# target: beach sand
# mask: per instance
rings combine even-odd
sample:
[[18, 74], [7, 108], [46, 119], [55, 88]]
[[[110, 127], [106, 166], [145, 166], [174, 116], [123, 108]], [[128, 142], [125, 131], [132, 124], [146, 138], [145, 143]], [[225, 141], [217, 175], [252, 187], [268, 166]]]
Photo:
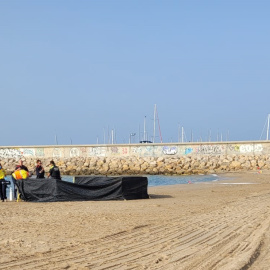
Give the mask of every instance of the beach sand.
[[221, 177], [231, 177], [217, 182], [156, 187], [149, 188], [150, 199], [146, 200], [124, 201], [103, 201], [42, 203], [12, 202], [0, 203], [1, 223], [0, 246], [1, 250], [0, 269], [93, 269], [97, 270], [106, 269], [203, 269], [237, 269], [241, 270], [250, 269], [270, 269], [270, 171], [259, 174], [255, 172], [226, 174]]

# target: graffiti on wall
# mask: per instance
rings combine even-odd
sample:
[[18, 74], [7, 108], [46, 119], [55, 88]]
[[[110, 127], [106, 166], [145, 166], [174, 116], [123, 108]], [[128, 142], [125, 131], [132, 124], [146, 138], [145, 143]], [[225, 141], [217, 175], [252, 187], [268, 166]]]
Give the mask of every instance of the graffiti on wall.
[[240, 151], [240, 153], [245, 153], [258, 152], [262, 152], [263, 150], [263, 148], [261, 144], [248, 144], [246, 145], [240, 145], [239, 149]]
[[0, 157], [3, 158], [14, 158], [18, 159], [24, 157], [31, 157], [40, 156], [44, 156], [44, 149], [42, 148], [36, 148], [38, 149], [30, 148], [22, 148], [18, 149], [12, 148], [4, 148], [0, 149]]
[[17, 159], [21, 158], [22, 155], [20, 150], [11, 148], [4, 148], [0, 149], [0, 157], [3, 158], [13, 158]]
[[[157, 156], [158, 151], [158, 147], [156, 146], [146, 146], [142, 147], [140, 146], [138, 147], [131, 147], [131, 151], [130, 149], [131, 154], [136, 155], [148, 157], [146, 156]], [[126, 149], [122, 150], [122, 153], [124, 150], [124, 154], [129, 154], [128, 149], [127, 147]]]
[[119, 148], [115, 146], [114, 147], [110, 147], [110, 150], [113, 155], [115, 155], [119, 154]]
[[177, 147], [173, 146], [174, 147], [164, 146], [162, 150], [163, 154], [168, 155], [175, 155], [177, 152]]
[[140, 147], [132, 147], [131, 149], [131, 153], [140, 155], [141, 151], [142, 153], [142, 148]]
[[106, 147], [90, 147], [89, 150], [89, 156], [106, 156]]
[[25, 157], [31, 157], [35, 156], [35, 149], [23, 148], [21, 148], [20, 151], [21, 151], [21, 155]]
[[83, 148], [80, 148], [82, 156], [86, 156], [87, 155], [87, 151], [86, 147], [81, 147]]
[[201, 145], [197, 147], [195, 151], [198, 154], [220, 154], [224, 153], [226, 149], [224, 145]]
[[53, 154], [52, 154], [54, 158], [60, 158], [61, 156], [61, 150], [58, 148], [54, 148], [53, 150]]
[[183, 152], [187, 155], [192, 153], [193, 152], [193, 148], [189, 147], [187, 147], [186, 149], [185, 147], [185, 152]]
[[36, 156], [44, 156], [45, 155], [44, 152], [44, 148], [36, 148], [35, 150]]
[[115, 147], [110, 147], [109, 149], [112, 155], [127, 155], [129, 153], [128, 148], [129, 147], [119, 147], [113, 146]]
[[79, 149], [77, 148], [71, 148], [70, 151], [70, 157], [79, 157], [80, 155]]
[[145, 156], [156, 156], [157, 154], [157, 150], [158, 150], [157, 146], [147, 146], [143, 148], [142, 151], [142, 155]]
[[229, 151], [234, 152], [239, 152], [240, 150], [240, 146], [238, 145], [229, 145], [227, 146]]

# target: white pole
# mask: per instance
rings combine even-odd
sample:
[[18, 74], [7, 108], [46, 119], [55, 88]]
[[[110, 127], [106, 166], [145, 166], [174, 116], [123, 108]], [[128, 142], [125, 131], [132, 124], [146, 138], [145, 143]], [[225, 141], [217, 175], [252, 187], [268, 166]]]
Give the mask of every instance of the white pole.
[[108, 144], [110, 144], [110, 137], [109, 124], [108, 127], [107, 132], [108, 140]]
[[184, 128], [182, 126], [182, 144], [184, 141]]
[[112, 139], [110, 140], [112, 140], [112, 144], [114, 144], [114, 130], [112, 128], [111, 135]]
[[178, 142], [180, 142], [180, 124], [178, 122]]
[[155, 127], [156, 121], [156, 103], [154, 106], [154, 125], [153, 129], [154, 127], [153, 134], [153, 144], [155, 141], [155, 135], [156, 125]]
[[9, 190], [10, 191], [9, 194], [9, 200], [12, 201], [14, 199], [13, 194], [13, 190], [11, 186]]
[[146, 141], [146, 115], [144, 118], [144, 141]]
[[270, 114], [268, 114], [267, 127], [267, 133], [266, 140], [270, 139], [269, 138], [269, 124], [270, 118]]

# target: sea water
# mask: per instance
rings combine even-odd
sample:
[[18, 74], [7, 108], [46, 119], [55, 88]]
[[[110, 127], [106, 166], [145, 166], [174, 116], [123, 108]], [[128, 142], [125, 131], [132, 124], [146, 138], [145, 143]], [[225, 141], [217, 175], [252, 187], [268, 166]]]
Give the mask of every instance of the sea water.
[[[218, 175], [214, 174], [210, 175], [198, 175], [178, 176], [173, 176], [153, 175], [145, 175], [148, 179], [148, 186], [164, 186], [168, 185], [185, 184], [193, 184], [205, 182], [210, 182], [217, 181], [221, 179]], [[68, 176], [64, 175], [63, 177], [62, 175], [62, 180], [69, 182], [73, 182], [73, 176]], [[11, 182], [11, 186], [10, 184], [7, 189], [7, 196], [9, 196], [9, 190], [10, 186], [13, 188], [12, 179], [11, 181], [11, 176], [7, 176], [6, 179], [7, 180]]]
[[220, 177], [214, 174], [212, 175], [199, 175], [179, 176], [169, 176], [155, 175], [151, 175], [147, 176], [148, 178], [148, 182], [149, 186], [163, 186], [167, 185], [186, 184], [190, 184], [194, 183], [194, 184], [198, 183], [207, 182], [217, 181], [221, 178]]
[[[153, 175], [143, 175], [148, 178], [148, 186], [163, 186], [167, 185], [186, 184], [196, 183], [207, 182], [217, 181], [221, 178], [220, 177], [214, 174], [210, 175], [199, 175], [179, 176], [173, 176]], [[63, 180], [70, 182], [73, 182], [73, 176], [63, 176]]]

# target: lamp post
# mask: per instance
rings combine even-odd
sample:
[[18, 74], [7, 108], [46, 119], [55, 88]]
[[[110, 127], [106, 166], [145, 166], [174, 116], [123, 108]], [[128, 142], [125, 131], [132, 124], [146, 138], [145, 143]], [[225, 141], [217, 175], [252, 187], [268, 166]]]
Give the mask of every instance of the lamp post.
[[129, 144], [131, 144], [131, 137], [136, 135], [136, 133], [130, 133], [129, 140]]

